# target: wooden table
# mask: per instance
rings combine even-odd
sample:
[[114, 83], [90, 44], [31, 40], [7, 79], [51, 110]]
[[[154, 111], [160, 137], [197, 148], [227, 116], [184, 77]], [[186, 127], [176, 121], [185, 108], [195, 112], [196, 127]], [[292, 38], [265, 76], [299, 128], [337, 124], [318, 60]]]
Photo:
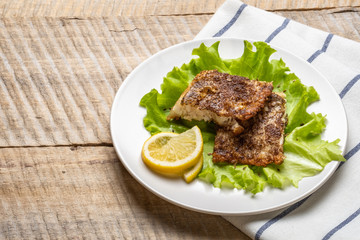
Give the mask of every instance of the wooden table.
[[[143, 60], [162, 49], [193, 38], [212, 16], [224, 0], [148, 0], [91, 1], [81, 0], [65, 0], [53, 1], [31, 0], [8, 1], [2, 0], [0, 4], [0, 162], [0, 239], [109, 239], [113, 238], [132, 239], [247, 239], [249, 238], [221, 217], [192, 212], [173, 205], [150, 193], [128, 174], [113, 150], [109, 129], [110, 108], [115, 94], [124, 79]], [[360, 1], [304, 1], [247, 0], [248, 4], [265, 9], [317, 28], [355, 40], [360, 42]]]

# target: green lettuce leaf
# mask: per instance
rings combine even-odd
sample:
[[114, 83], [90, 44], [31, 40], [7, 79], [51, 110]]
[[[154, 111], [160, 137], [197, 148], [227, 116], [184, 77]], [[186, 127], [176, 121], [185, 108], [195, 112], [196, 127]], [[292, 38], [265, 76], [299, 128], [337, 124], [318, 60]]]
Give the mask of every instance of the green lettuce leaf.
[[[216, 187], [222, 187], [243, 189], [254, 194], [262, 191], [267, 185], [278, 188], [283, 188], [289, 185], [297, 187], [300, 180], [305, 177], [312, 176], [322, 171], [326, 164], [334, 160], [339, 161], [345, 161], [338, 145], [339, 140], [329, 142], [321, 139], [321, 134], [325, 128], [325, 116], [313, 113], [309, 114], [306, 110], [309, 105], [315, 101], [319, 100], [319, 96], [314, 88], [303, 85], [300, 80], [286, 65], [282, 60], [270, 60], [270, 56], [276, 51], [264, 42], [256, 42], [252, 44], [244, 40], [244, 50], [243, 55], [235, 59], [222, 59], [218, 53], [219, 41], [208, 47], [202, 44], [191, 53], [198, 56], [180, 67], [175, 67], [164, 77], [160, 93], [154, 88], [141, 99], [140, 105], [147, 109], [147, 114], [143, 120], [145, 128], [152, 134], [165, 131], [172, 131], [180, 133], [195, 125], [199, 126], [202, 132], [204, 143], [204, 163], [203, 168], [198, 177], [202, 180], [212, 184]], [[213, 164], [211, 154], [213, 152], [215, 133], [213, 124], [200, 121], [190, 121], [183, 120], [169, 121], [165, 119], [171, 108], [196, 75], [203, 70], [213, 70], [211, 69], [262, 81], [273, 82], [275, 92], [284, 92], [286, 96], [286, 110], [288, 117], [288, 122], [285, 130], [286, 136], [284, 144], [284, 152], [286, 157], [282, 165], [269, 165], [265, 167], [260, 167], [244, 165]]]

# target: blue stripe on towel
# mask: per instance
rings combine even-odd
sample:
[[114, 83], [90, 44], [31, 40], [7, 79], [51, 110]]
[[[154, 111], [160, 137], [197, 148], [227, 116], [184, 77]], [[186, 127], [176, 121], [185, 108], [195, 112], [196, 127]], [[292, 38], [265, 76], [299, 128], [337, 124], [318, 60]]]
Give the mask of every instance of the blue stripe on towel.
[[255, 236], [255, 240], [259, 240], [260, 238], [260, 237], [264, 231], [279, 220], [293, 211], [303, 204], [310, 196], [309, 196], [304, 199], [292, 205], [288, 208], [282, 212], [278, 215], [271, 219], [267, 222], [256, 232]]
[[[360, 141], [359, 143], [346, 154], [345, 155], [344, 157], [347, 161], [349, 159], [360, 150]], [[338, 168], [339, 169], [345, 162], [341, 162]]]
[[[256, 233], [255, 238], [255, 240], [259, 240], [264, 231], [270, 227], [272, 225], [290, 213], [295, 210], [303, 204], [306, 200], [312, 196], [312, 194], [306, 198], [292, 205], [273, 218], [271, 219], [262, 226], [259, 229]], [[347, 160], [348, 160], [360, 150], [360, 142], [343, 157]], [[342, 166], [345, 162], [341, 162], [337, 170], [336, 171]]]
[[243, 3], [239, 8], [232, 19], [220, 30], [214, 35], [212, 36], [215, 37], [219, 37], [223, 35], [236, 21], [239, 17], [244, 9], [247, 5], [248, 4]]
[[327, 48], [328, 48], [329, 44], [333, 37], [333, 34], [329, 33], [321, 49], [316, 51], [307, 61], [310, 63], [314, 60], [322, 53], [326, 52]]
[[279, 34], [282, 30], [284, 30], [290, 21], [290, 20], [286, 18], [283, 22], [281, 26], [277, 28], [274, 32], [271, 33], [269, 37], [265, 40], [266, 43], [270, 43], [270, 41], [272, 41], [275, 36]]
[[359, 143], [344, 156], [347, 161], [349, 159], [360, 150], [360, 143]]
[[346, 219], [334, 228], [329, 232], [327, 233], [323, 239], [323, 240], [327, 240], [331, 238], [330, 237], [342, 228], [349, 223], [354, 219], [360, 214], [360, 208], [352, 214]]
[[340, 93], [341, 94], [339, 94], [342, 99], [350, 89], [356, 84], [359, 79], [360, 81], [360, 74], [359, 74], [355, 76], [345, 87]]

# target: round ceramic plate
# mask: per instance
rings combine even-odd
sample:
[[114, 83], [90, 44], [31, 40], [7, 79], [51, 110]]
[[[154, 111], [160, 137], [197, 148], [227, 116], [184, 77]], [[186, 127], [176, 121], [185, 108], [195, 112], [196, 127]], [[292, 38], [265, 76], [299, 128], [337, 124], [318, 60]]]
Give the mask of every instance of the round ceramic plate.
[[[214, 188], [212, 185], [196, 179], [192, 183], [188, 184], [180, 178], [176, 179], [166, 178], [154, 173], [146, 167], [141, 159], [141, 149], [144, 142], [150, 135], [143, 126], [143, 118], [146, 114], [146, 110], [139, 106], [140, 99], [153, 88], [160, 89], [163, 78], [175, 66], [180, 66], [196, 56], [191, 55], [193, 49], [199, 47], [202, 42], [209, 46], [220, 39], [219, 51], [222, 58], [237, 58], [243, 54], [244, 40], [228, 38], [215, 38], [217, 39], [196, 40], [182, 43], [163, 50], [146, 60], [133, 71], [122, 84], [115, 97], [112, 108], [110, 124], [113, 143], [120, 160], [133, 177], [145, 187], [165, 200], [188, 209], [205, 213], [227, 215], [242, 215], [264, 213], [282, 208], [301, 200], [315, 191], [329, 179], [336, 169], [339, 163], [334, 161], [328, 164], [324, 170], [316, 176], [304, 178], [299, 184], [299, 188], [291, 187], [283, 189], [266, 188], [263, 192], [259, 193], [254, 196], [242, 190], [234, 189], [224, 189]], [[327, 115], [327, 126], [322, 138], [331, 141], [339, 138], [341, 149], [344, 150], [347, 138], [347, 119], [342, 103], [338, 95], [323, 75], [316, 70], [307, 62], [279, 48], [271, 46], [278, 51], [271, 57], [277, 59], [282, 58], [290, 68], [301, 80], [303, 84], [314, 87], [319, 94], [321, 100], [313, 104], [308, 108], [309, 112], [323, 113]]]

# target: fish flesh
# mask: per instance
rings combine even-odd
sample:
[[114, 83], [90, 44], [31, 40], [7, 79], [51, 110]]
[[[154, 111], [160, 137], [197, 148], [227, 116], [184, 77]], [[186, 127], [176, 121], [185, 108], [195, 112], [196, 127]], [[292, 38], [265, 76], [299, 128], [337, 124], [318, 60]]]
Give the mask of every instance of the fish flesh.
[[199, 120], [212, 121], [226, 130], [231, 131], [234, 135], [238, 135], [244, 131], [243, 122], [255, 116], [264, 106], [274, 87], [271, 82], [267, 82], [255, 80], [250, 80], [244, 77], [219, 72], [216, 70], [205, 70], [196, 75], [196, 76], [179, 98], [170, 112], [167, 118], [169, 120], [174, 119]]

